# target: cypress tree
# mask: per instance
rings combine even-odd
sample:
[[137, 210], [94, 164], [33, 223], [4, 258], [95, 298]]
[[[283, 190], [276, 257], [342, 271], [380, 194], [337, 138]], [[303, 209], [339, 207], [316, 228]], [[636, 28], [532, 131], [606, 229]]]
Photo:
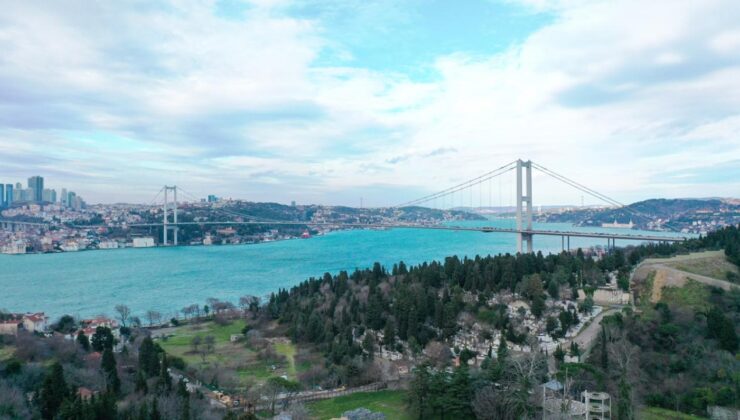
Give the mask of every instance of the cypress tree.
[[172, 387], [172, 381], [170, 375], [168, 371], [169, 365], [167, 358], [166, 353], [163, 352], [161, 362], [159, 382], [160, 382], [160, 387], [166, 392], [171, 391]]
[[604, 326], [602, 324], [601, 337], [601, 353], [600, 357], [601, 365], [602, 369], [607, 370], [608, 366], [607, 340], [607, 336], [606, 331]]
[[90, 351], [90, 343], [89, 338], [85, 335], [84, 331], [80, 330], [77, 336], [76, 342], [86, 351]]
[[117, 364], [115, 358], [111, 349], [108, 348], [104, 350], [102, 358], [101, 367], [105, 376], [108, 393], [119, 394], [121, 383], [117, 371]]
[[148, 392], [148, 387], [146, 379], [144, 375], [141, 370], [140, 368], [137, 373], [137, 376], [135, 384], [135, 391], [138, 392], [145, 394]]
[[150, 414], [149, 416], [149, 420], [162, 420], [161, 414], [159, 413], [158, 408], [158, 401], [155, 397], [152, 401]]
[[142, 342], [139, 349], [139, 368], [149, 377], [156, 376], [159, 372], [159, 366], [158, 353], [151, 337], [145, 337]]
[[58, 362], [55, 362], [50, 368], [44, 379], [42, 386], [39, 393], [39, 403], [42, 416], [45, 419], [53, 419], [57, 413], [65, 399], [70, 395], [69, 389], [64, 378], [63, 366]]

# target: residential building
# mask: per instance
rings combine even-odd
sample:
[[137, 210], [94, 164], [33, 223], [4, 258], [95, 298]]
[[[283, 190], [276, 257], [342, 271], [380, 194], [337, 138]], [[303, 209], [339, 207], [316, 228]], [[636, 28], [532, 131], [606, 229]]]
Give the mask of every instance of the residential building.
[[46, 331], [47, 327], [48, 317], [42, 312], [38, 313], [29, 313], [24, 315], [22, 319], [22, 324], [25, 330], [32, 332], [37, 332], [42, 333]]
[[18, 319], [9, 319], [7, 320], [0, 321], [0, 335], [17, 335], [18, 328], [21, 323]]

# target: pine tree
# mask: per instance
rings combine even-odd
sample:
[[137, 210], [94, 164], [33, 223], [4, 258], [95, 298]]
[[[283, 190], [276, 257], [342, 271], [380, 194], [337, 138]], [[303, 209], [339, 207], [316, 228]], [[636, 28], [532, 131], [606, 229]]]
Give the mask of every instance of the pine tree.
[[58, 362], [55, 362], [50, 368], [44, 379], [42, 386], [39, 392], [39, 401], [42, 417], [45, 419], [53, 419], [57, 413], [65, 399], [71, 394], [64, 378], [63, 366]]

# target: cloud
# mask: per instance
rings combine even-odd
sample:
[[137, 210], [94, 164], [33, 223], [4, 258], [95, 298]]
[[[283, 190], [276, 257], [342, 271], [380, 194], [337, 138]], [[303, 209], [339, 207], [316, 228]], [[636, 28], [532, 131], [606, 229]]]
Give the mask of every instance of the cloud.
[[[355, 203], [359, 191], [373, 191], [369, 205], [393, 204], [404, 190], [411, 194], [429, 192], [478, 175], [520, 157], [532, 159], [626, 202], [653, 196], [732, 195], [740, 186], [729, 166], [740, 151], [740, 56], [734, 53], [740, 42], [740, 5], [732, 0], [696, 2], [527, 1], [482, 3], [459, 17], [468, 24], [453, 26], [449, 44], [426, 36], [444, 14], [440, 4], [421, 10], [418, 2], [392, 2], [392, 8], [365, 2], [225, 1], [118, 3], [72, 1], [61, 3], [9, 2], [0, 21], [0, 160], [6, 183], [42, 172], [50, 185], [72, 187], [92, 201], [143, 201], [163, 184], [177, 183], [194, 193], [279, 201]], [[537, 174], [535, 192], [537, 203], [581, 202], [578, 194]], [[683, 173], [702, 174], [716, 167], [717, 177], [675, 175]], [[506, 185], [484, 186], [508, 196]]]

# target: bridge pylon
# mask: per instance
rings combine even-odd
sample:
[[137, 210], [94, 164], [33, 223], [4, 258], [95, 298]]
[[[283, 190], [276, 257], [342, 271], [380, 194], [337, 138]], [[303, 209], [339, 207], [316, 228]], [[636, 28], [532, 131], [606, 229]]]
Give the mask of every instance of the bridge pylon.
[[[178, 245], [178, 214], [177, 191], [177, 186], [169, 186], [165, 185], [164, 188], [163, 222], [163, 236], [162, 245], [166, 246], [168, 243], [168, 231], [173, 230], [173, 245]], [[168, 211], [170, 208], [170, 202], [168, 198], [168, 192], [173, 191], [172, 209], [174, 226], [169, 226], [168, 215]]]
[[[532, 221], [533, 217], [532, 200], [532, 163], [530, 160], [526, 161], [519, 159], [516, 163], [516, 227], [519, 232], [517, 238], [517, 249], [520, 254], [524, 252], [524, 244], [526, 241], [526, 253], [533, 253], [533, 235], [530, 233], [524, 233], [523, 230], [532, 231]], [[525, 179], [522, 178], [525, 174]]]

